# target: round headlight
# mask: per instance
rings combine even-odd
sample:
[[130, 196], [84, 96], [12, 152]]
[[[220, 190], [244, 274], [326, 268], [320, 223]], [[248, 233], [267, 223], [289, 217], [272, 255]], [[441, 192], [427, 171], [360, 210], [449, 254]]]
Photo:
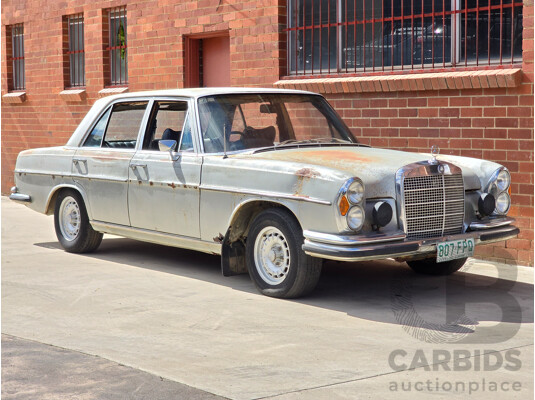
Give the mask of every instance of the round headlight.
[[364, 187], [363, 183], [359, 180], [355, 180], [348, 187], [346, 195], [349, 201], [353, 204], [358, 204], [363, 200], [364, 196]]
[[346, 216], [348, 225], [351, 229], [357, 231], [361, 229], [363, 225], [365, 216], [363, 209], [359, 206], [355, 206], [351, 208], [350, 209]]
[[508, 211], [510, 207], [510, 202], [511, 204], [510, 198], [507, 192], [503, 192], [498, 195], [498, 196], [496, 200], [496, 211], [500, 214], [506, 214]]
[[496, 185], [499, 191], [505, 191], [509, 188], [511, 181], [510, 175], [508, 171], [504, 169], [499, 172], [499, 173], [496, 180]]

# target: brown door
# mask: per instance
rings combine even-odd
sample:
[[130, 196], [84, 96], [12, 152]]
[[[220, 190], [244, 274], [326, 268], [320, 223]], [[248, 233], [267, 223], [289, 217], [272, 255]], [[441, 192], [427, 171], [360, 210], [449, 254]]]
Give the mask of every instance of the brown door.
[[205, 87], [221, 87], [230, 86], [230, 41], [228, 36], [222, 36], [220, 37], [208, 38], [203, 40], [203, 81]]
[[214, 36], [190, 37], [186, 39], [186, 68], [185, 83], [186, 87], [223, 87], [230, 86], [230, 44], [229, 35], [220, 35]]

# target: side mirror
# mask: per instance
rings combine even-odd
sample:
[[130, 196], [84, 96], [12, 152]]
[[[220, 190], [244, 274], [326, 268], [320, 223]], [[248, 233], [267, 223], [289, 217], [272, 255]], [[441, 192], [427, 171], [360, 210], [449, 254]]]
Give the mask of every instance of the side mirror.
[[175, 140], [161, 140], [158, 142], [159, 150], [162, 151], [169, 152], [170, 156], [173, 161], [175, 161], [179, 159], [179, 154], [174, 152], [175, 151], [177, 147], [177, 141]]

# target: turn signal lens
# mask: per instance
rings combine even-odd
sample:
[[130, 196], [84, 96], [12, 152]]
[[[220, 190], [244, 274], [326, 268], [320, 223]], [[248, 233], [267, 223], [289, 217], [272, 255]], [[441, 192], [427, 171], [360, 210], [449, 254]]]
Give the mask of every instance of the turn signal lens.
[[346, 197], [347, 196], [342, 196], [340, 201], [339, 208], [341, 215], [344, 216], [346, 215], [349, 209], [349, 203]]

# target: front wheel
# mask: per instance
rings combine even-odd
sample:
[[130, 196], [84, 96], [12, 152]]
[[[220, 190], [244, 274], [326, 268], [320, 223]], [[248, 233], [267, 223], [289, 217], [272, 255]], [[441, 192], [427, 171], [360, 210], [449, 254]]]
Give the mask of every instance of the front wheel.
[[252, 280], [259, 291], [265, 295], [280, 298], [296, 298], [310, 293], [316, 286], [321, 273], [322, 263], [321, 259], [311, 257], [305, 254], [301, 248], [303, 241], [302, 231], [294, 216], [282, 209], [273, 208], [262, 212], [254, 220], [247, 238], [246, 249], [246, 255], [248, 271]]
[[62, 247], [68, 252], [79, 253], [92, 252], [98, 248], [102, 240], [103, 234], [96, 231], [91, 227], [83, 200], [80, 194], [73, 190], [63, 190], [58, 196], [55, 205], [54, 219], [56, 235]]
[[452, 274], [460, 269], [464, 265], [468, 258], [461, 258], [439, 263], [437, 263], [435, 259], [429, 258], [428, 259], [409, 261], [407, 263], [411, 269], [415, 272], [420, 274], [435, 275], [448, 275]]

